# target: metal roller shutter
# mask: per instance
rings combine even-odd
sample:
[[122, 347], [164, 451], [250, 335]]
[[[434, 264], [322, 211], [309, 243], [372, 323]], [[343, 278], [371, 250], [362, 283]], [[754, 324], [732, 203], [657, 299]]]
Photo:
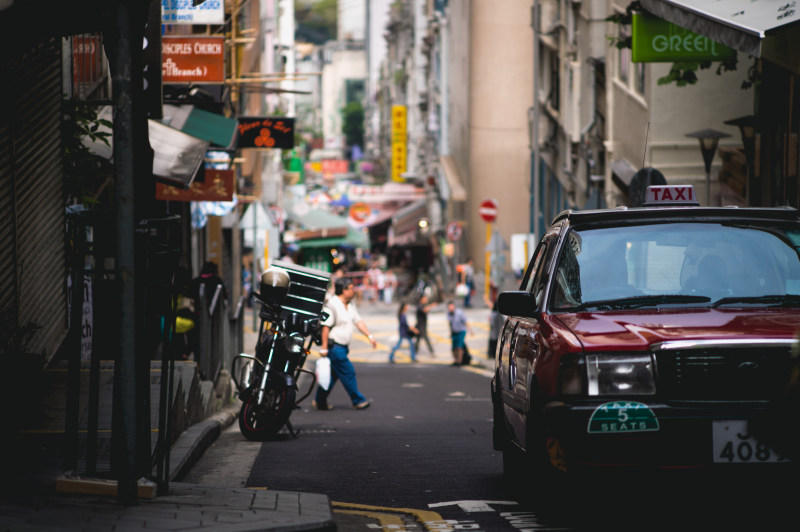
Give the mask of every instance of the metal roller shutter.
[[34, 323], [40, 326], [30, 346], [30, 352], [44, 353], [48, 360], [52, 357], [66, 334], [65, 251], [65, 227], [60, 128], [62, 93], [61, 68], [61, 40], [53, 38], [14, 55], [4, 69], [12, 80], [9, 97], [2, 100], [4, 121], [0, 129], [0, 201], [2, 208], [2, 224], [0, 240], [4, 244], [0, 253], [0, 288], [3, 305], [13, 305], [18, 307], [18, 324]]

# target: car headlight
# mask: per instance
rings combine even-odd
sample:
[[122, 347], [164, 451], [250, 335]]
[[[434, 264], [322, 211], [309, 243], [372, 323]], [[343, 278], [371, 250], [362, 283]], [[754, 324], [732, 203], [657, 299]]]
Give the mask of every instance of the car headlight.
[[652, 395], [656, 393], [653, 358], [651, 354], [642, 353], [621, 354], [598, 354], [588, 355], [586, 360], [587, 382], [587, 391], [589, 396], [618, 395]]

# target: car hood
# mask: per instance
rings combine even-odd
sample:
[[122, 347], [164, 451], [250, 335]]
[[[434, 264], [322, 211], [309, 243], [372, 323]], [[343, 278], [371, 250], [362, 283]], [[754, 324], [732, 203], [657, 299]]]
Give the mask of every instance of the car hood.
[[587, 312], [558, 315], [559, 321], [573, 333], [583, 345], [584, 349], [592, 351], [607, 349], [646, 349], [653, 344], [665, 341], [707, 339], [792, 339], [800, 326], [800, 309], [782, 309], [700, 309], [619, 311], [598, 313]]

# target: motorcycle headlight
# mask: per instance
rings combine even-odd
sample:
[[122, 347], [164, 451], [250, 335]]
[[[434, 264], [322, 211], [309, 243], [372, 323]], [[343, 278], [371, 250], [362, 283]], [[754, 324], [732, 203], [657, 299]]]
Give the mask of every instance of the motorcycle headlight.
[[586, 359], [587, 381], [587, 391], [589, 396], [618, 395], [653, 395], [656, 391], [653, 355], [645, 353], [639, 353], [621, 354], [598, 354], [588, 355]]
[[303, 336], [298, 334], [289, 334], [285, 339], [285, 344], [287, 351], [294, 354], [298, 354], [302, 353], [304, 340]]

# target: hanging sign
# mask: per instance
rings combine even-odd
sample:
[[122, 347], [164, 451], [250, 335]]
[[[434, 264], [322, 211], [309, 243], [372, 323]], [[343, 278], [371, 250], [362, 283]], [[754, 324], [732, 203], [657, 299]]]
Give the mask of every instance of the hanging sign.
[[639, 13], [633, 15], [632, 26], [632, 61], [639, 62], [721, 61], [735, 59], [736, 51], [726, 46], [667, 21], [649, 14]]
[[207, 168], [204, 171], [204, 180], [200, 182], [195, 180], [188, 190], [156, 182], [156, 199], [166, 201], [210, 201], [214, 202], [223, 201], [229, 201], [233, 200], [234, 184], [234, 170], [219, 170]]
[[224, 0], [205, 0], [200, 5], [194, 6], [192, 0], [161, 0], [162, 10], [162, 24], [196, 24], [200, 25], [209, 24], [225, 24], [225, 17]]
[[224, 83], [225, 79], [224, 56], [224, 37], [184, 37], [162, 36], [162, 83]]
[[282, 117], [237, 117], [237, 134], [236, 148], [267, 148], [290, 149], [294, 148], [294, 118]]

